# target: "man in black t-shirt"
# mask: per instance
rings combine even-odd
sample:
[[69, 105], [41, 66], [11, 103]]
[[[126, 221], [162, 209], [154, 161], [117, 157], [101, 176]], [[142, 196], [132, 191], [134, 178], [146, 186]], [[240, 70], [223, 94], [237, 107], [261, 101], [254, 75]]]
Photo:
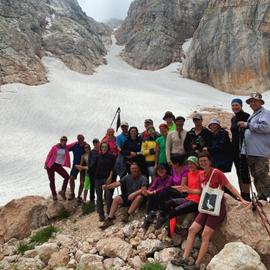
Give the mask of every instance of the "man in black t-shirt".
[[134, 213], [139, 207], [142, 203], [144, 199], [143, 192], [147, 189], [148, 183], [148, 179], [141, 174], [138, 164], [132, 163], [130, 168], [131, 174], [124, 177], [118, 182], [113, 183], [108, 185], [103, 185], [103, 190], [107, 190], [121, 186], [122, 194], [114, 198], [113, 201], [108, 218], [100, 228], [104, 230], [115, 223], [113, 223], [114, 216], [120, 204], [129, 208], [124, 217], [122, 221], [126, 224], [129, 220], [130, 215]]

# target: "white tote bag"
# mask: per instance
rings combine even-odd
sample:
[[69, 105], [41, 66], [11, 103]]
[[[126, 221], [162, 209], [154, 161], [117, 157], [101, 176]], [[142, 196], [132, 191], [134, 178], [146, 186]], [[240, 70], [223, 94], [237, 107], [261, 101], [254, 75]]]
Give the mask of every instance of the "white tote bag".
[[206, 185], [203, 187], [201, 196], [198, 209], [200, 213], [205, 213], [214, 216], [218, 216], [220, 215], [221, 203], [224, 193], [220, 186], [217, 188], [212, 188], [209, 186], [213, 175], [215, 171], [215, 169], [214, 169]]

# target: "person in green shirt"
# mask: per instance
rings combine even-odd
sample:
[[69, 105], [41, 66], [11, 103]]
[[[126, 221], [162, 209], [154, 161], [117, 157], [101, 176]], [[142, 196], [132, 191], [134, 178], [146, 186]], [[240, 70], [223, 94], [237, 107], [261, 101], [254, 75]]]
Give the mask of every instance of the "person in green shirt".
[[169, 129], [169, 132], [177, 130], [176, 129], [176, 124], [174, 123], [175, 117], [172, 112], [168, 111], [167, 111], [164, 116], [163, 118], [164, 122], [165, 120]]
[[167, 124], [161, 124], [159, 127], [161, 136], [156, 139], [156, 143], [155, 158], [155, 167], [157, 167], [159, 165], [163, 165], [166, 167], [168, 174], [170, 171], [170, 169], [167, 163], [166, 152], [166, 143], [167, 135], [169, 131], [169, 128]]

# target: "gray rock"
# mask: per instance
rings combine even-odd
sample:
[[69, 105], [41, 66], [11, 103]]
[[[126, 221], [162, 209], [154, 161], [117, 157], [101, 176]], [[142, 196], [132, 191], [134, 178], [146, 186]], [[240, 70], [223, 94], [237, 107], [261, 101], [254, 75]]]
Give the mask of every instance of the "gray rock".
[[47, 52], [61, 59], [70, 69], [87, 74], [92, 74], [96, 66], [105, 63], [104, 58], [106, 51], [103, 41], [109, 42], [111, 31], [108, 26], [96, 22], [91, 18], [87, 17], [80, 7], [76, 0], [27, 0], [23, 1], [17, 0], [12, 1], [4, 0], [0, 2], [0, 31], [1, 35], [0, 54], [0, 72], [1, 84], [19, 82], [32, 85], [46, 82], [46, 71], [41, 61], [41, 57], [45, 55]]
[[160, 240], [156, 239], [148, 239], [150, 240], [145, 240], [141, 242], [137, 248], [138, 252], [148, 254], [154, 253], [154, 252], [162, 249], [163, 248], [162, 243]]
[[207, 6], [208, 0], [157, 0], [136, 0], [131, 3], [127, 17], [120, 28], [114, 33], [119, 44], [124, 44], [125, 48], [122, 55], [127, 62], [137, 68], [153, 70], [159, 69], [166, 66], [175, 61], [180, 61], [182, 54], [182, 45], [186, 39], [191, 37], [196, 29]]
[[216, 0], [211, 0], [198, 27], [194, 35], [182, 72], [183, 76], [197, 81], [209, 84], [224, 91], [235, 94], [241, 94], [245, 95], [255, 90], [261, 92], [270, 89], [270, 19], [270, 4], [269, 0], [254, 1], [242, 0], [228, 0], [224, 1]]
[[181, 250], [179, 248], [171, 247], [170, 248], [166, 248], [162, 250], [159, 252], [155, 252], [154, 257], [155, 260], [163, 264], [167, 264], [168, 263], [172, 260], [175, 259], [180, 256], [180, 254]]
[[166, 270], [184, 270], [184, 268], [182, 267], [175, 266], [170, 263], [169, 262], [166, 268]]
[[52, 254], [58, 251], [59, 248], [58, 247], [56, 243], [44, 243], [44, 244], [35, 248], [36, 251], [40, 258], [44, 263], [48, 263], [49, 260]]
[[260, 256], [250, 247], [240, 242], [230, 243], [226, 244], [223, 250], [213, 258], [207, 267], [207, 270], [217, 270], [222, 269], [226, 265], [226, 270], [266, 270], [266, 268], [261, 261]]
[[90, 254], [85, 254], [80, 258], [79, 267], [80, 269], [85, 270], [91, 269], [102, 270], [104, 269], [103, 262], [102, 264], [103, 257], [101, 256]]

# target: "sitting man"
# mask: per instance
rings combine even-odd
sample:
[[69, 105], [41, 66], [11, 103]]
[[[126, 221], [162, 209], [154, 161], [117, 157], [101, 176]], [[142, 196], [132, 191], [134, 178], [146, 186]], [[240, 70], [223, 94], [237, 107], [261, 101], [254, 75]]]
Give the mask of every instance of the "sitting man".
[[122, 195], [116, 196], [113, 201], [108, 218], [100, 228], [104, 230], [115, 223], [113, 223], [114, 216], [120, 204], [129, 208], [124, 217], [122, 221], [125, 223], [127, 223], [131, 214], [132, 214], [137, 210], [144, 200], [143, 193], [147, 190], [148, 182], [147, 178], [141, 174], [140, 168], [137, 163], [132, 163], [130, 169], [131, 173], [128, 175], [122, 178], [119, 182], [115, 182], [108, 185], [103, 185], [103, 189], [106, 190], [116, 188], [120, 186], [122, 191]]

